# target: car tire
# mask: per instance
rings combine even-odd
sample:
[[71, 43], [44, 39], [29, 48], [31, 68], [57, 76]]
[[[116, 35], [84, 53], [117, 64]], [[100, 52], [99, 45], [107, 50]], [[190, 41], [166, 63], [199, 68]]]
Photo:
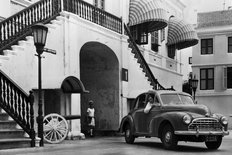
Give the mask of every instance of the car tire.
[[171, 125], [169, 124], [168, 124], [164, 126], [163, 129], [161, 137], [161, 140], [165, 149], [171, 150], [176, 148], [177, 146], [178, 141], [177, 137], [174, 133], [174, 131]]
[[128, 123], [125, 128], [125, 133], [124, 134], [126, 143], [131, 144], [133, 144], [135, 139], [135, 136], [132, 135], [132, 130], [130, 125]]
[[216, 150], [220, 147], [222, 140], [222, 136], [217, 136], [217, 141], [213, 142], [205, 142], [205, 146], [206, 145], [208, 149], [212, 150]]

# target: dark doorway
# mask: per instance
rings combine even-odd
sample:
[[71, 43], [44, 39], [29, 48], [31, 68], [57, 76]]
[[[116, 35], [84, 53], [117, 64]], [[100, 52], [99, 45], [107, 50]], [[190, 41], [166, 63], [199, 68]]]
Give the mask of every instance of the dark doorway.
[[80, 78], [84, 85], [86, 89], [90, 91], [90, 93], [85, 95], [81, 95], [81, 124], [82, 132], [85, 132], [87, 127], [86, 118], [86, 111], [88, 107], [88, 100], [94, 100], [95, 115], [96, 125], [95, 129], [101, 131], [108, 131], [117, 130], [119, 125], [119, 63], [116, 55], [110, 48], [103, 44], [96, 42], [89, 42], [84, 45], [81, 49], [80, 54]]

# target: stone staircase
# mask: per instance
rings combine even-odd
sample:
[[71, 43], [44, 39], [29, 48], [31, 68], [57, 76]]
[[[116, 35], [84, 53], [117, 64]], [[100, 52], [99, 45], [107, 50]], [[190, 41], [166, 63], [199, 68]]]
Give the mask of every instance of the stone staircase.
[[5, 149], [20, 148], [31, 147], [31, 139], [27, 137], [27, 136], [23, 130], [19, 127], [15, 121], [11, 119], [11, 118], [4, 110], [0, 109], [0, 151], [1, 149]]

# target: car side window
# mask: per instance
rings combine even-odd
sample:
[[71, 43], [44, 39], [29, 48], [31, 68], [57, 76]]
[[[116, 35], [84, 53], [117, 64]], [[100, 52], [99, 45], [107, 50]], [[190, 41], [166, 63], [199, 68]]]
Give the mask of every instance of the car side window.
[[138, 103], [137, 109], [138, 107], [138, 109], [146, 107], [145, 106], [145, 98], [146, 100], [145, 96], [146, 98], [145, 94], [140, 95], [138, 98], [138, 102], [137, 100]]
[[[148, 94], [148, 96], [150, 96], [153, 98], [154, 102], [154, 104], [158, 104], [159, 102], [158, 98], [156, 94]], [[148, 101], [148, 97], [147, 98], [147, 103]]]
[[155, 96], [154, 101], [154, 103], [157, 103], [155, 104], [159, 103], [158, 97], [156, 96]]

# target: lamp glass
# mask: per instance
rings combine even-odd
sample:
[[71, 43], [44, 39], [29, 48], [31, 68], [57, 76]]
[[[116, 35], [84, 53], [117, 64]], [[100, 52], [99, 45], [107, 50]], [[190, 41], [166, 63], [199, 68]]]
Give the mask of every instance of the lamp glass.
[[196, 79], [192, 79], [191, 82], [193, 88], [197, 88], [198, 82], [198, 80]]
[[48, 28], [42, 24], [37, 24], [32, 27], [34, 40], [34, 43], [37, 47], [37, 45], [41, 46], [45, 46], [47, 36]]

